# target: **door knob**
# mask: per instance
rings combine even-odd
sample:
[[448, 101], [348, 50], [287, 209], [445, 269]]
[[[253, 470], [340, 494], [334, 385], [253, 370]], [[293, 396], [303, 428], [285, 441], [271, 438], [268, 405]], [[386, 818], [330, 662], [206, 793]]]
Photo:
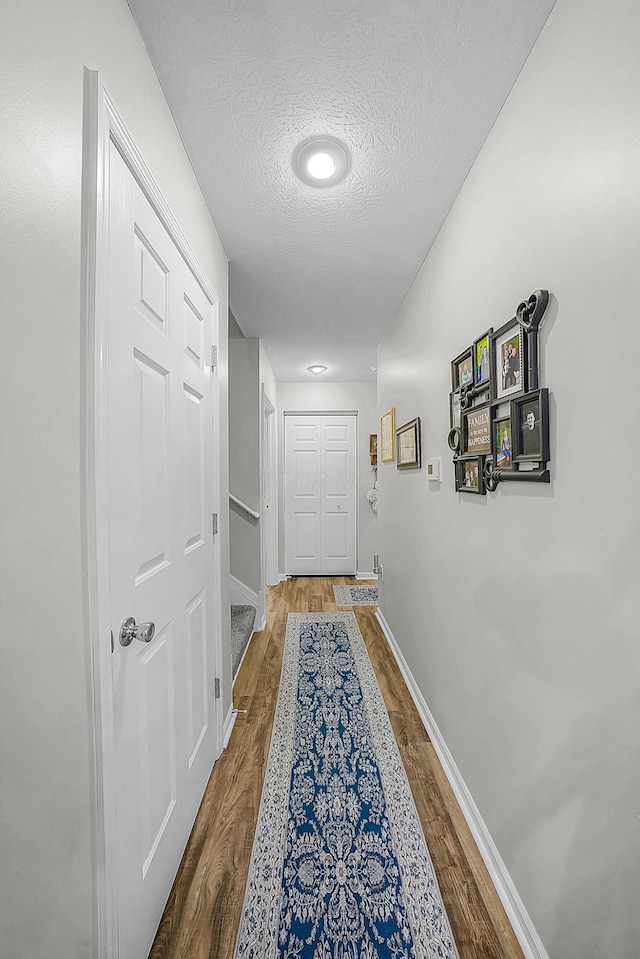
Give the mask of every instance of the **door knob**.
[[132, 617], [128, 617], [121, 625], [119, 635], [120, 644], [126, 648], [135, 639], [148, 644], [153, 639], [155, 632], [155, 624], [152, 622], [146, 622], [136, 626], [136, 620]]

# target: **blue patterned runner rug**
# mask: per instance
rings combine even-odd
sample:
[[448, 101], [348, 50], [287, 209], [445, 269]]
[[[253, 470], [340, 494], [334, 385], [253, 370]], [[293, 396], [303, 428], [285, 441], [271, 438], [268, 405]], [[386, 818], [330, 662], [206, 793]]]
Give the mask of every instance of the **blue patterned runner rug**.
[[334, 586], [333, 587], [336, 605], [341, 606], [378, 605], [378, 586], [365, 585], [361, 586]]
[[456, 949], [414, 803], [384, 703], [353, 611], [326, 613], [289, 613], [278, 703], [235, 956], [244, 959], [458, 959]]

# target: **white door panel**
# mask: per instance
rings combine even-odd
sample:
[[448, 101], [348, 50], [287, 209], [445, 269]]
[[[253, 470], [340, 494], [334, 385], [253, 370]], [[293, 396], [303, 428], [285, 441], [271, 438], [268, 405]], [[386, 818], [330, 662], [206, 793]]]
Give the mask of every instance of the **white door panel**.
[[345, 512], [337, 513], [325, 512], [325, 541], [324, 554], [327, 560], [340, 560], [344, 562], [348, 561], [349, 557], [349, 517]]
[[[150, 948], [220, 742], [221, 717], [214, 696], [214, 671], [218, 653], [213, 601], [216, 570], [211, 523], [214, 506], [213, 385], [209, 361], [212, 338], [212, 306], [173, 241], [113, 144], [110, 151], [109, 212], [109, 519], [111, 616], [115, 642], [113, 657], [113, 741], [116, 790], [119, 938], [119, 959], [144, 959]], [[156, 623], [155, 637], [146, 645], [136, 639], [126, 648], [117, 641], [121, 621], [128, 617]]]
[[285, 444], [286, 478], [285, 509], [286, 572], [293, 575], [318, 574], [352, 575], [356, 572], [356, 415], [332, 414], [297, 414], [285, 416]]
[[320, 538], [318, 528], [316, 510], [304, 512], [296, 509], [294, 513], [292, 526], [293, 532], [292, 545], [294, 558], [298, 561], [310, 561], [317, 563], [320, 559]]

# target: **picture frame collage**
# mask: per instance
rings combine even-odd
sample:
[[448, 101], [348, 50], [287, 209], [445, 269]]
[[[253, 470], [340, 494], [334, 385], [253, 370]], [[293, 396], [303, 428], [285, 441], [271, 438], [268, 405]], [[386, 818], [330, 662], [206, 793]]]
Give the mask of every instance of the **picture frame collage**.
[[451, 391], [449, 395], [449, 421], [448, 445], [453, 453], [455, 491], [479, 495], [494, 490], [500, 481], [549, 482], [549, 390], [539, 387], [537, 337], [539, 326], [548, 305], [549, 291], [538, 290], [519, 305], [515, 316], [496, 330], [489, 328], [451, 362]]

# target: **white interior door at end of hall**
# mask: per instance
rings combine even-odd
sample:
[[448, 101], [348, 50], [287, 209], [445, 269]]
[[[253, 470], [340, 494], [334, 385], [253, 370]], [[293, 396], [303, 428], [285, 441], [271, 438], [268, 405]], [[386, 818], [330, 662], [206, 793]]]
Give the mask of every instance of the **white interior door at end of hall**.
[[[165, 228], [115, 147], [111, 144], [109, 190], [109, 526], [111, 618], [115, 644], [113, 655], [113, 737], [117, 832], [118, 959], [143, 959], [147, 956], [219, 747], [219, 709], [213, 696], [216, 655], [214, 555], [211, 516], [214, 495], [212, 405], [214, 400], [211, 367], [212, 307]], [[120, 623], [129, 617], [155, 623], [155, 637], [148, 643], [135, 639], [126, 647], [119, 642]]]
[[315, 415], [289, 415], [285, 416], [286, 504], [285, 530], [287, 561], [287, 573], [294, 575], [353, 575], [356, 571], [356, 415], [333, 414]]

